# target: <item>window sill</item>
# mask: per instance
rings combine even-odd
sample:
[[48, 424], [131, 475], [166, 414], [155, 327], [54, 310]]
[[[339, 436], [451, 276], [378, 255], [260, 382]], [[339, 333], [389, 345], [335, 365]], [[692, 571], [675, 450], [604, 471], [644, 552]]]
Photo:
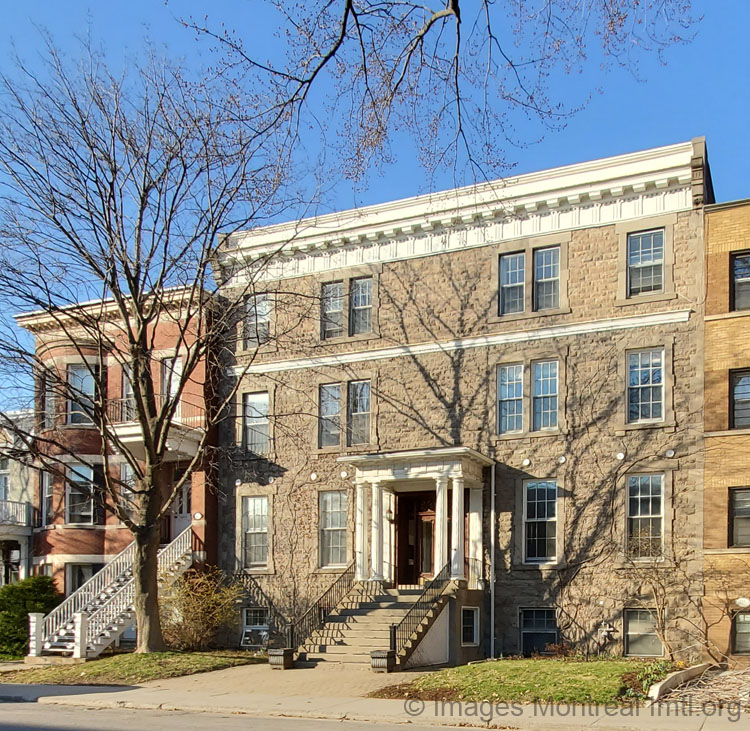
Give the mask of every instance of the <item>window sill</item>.
[[380, 337], [379, 332], [373, 330], [372, 332], [355, 335], [344, 335], [328, 338], [321, 338], [315, 347], [324, 347], [333, 344], [353, 343], [379, 339]]
[[663, 292], [661, 293], [657, 293], [645, 295], [637, 295], [623, 299], [615, 299], [615, 307], [621, 307], [640, 304], [641, 303], [649, 303], [673, 300], [677, 298], [677, 292]]
[[750, 317], [750, 309], [745, 310], [740, 310], [710, 315], [705, 315], [705, 321], [714, 321], [728, 319], [732, 319], [746, 317]]
[[314, 449], [314, 453], [318, 455], [335, 454], [339, 453], [343, 456], [349, 454], [368, 453], [373, 449], [373, 445], [369, 443], [364, 445], [348, 446], [344, 447], [339, 445], [328, 447], [319, 447]]
[[525, 320], [550, 316], [570, 314], [573, 310], [569, 307], [562, 307], [560, 308], [518, 313], [511, 313], [503, 315], [492, 315], [487, 318], [487, 322], [492, 324]]
[[525, 439], [546, 438], [563, 436], [564, 432], [558, 429], [552, 430], [528, 431], [524, 432], [492, 435], [490, 438], [491, 443]]
[[734, 429], [706, 432], [704, 434], [705, 437], [716, 437], [739, 436], [750, 436], [750, 428], [740, 428]]
[[510, 567], [513, 569], [529, 571], [535, 570], [539, 571], [548, 570], [556, 570], [564, 568], [566, 564], [562, 561], [552, 560], [554, 561], [536, 562], [528, 562], [518, 563]]
[[324, 574], [328, 575], [333, 574], [337, 574], [341, 573], [345, 571], [348, 565], [342, 564], [343, 565], [329, 566], [319, 567], [312, 572], [317, 575]]
[[717, 548], [704, 548], [704, 554], [709, 555], [723, 555], [738, 554], [743, 555], [750, 554], [750, 546], [735, 546], [737, 547]]
[[659, 422], [639, 422], [627, 424], [621, 424], [615, 432], [615, 436], [624, 436], [627, 432], [648, 429], [662, 429], [675, 431], [676, 425], [675, 421], [665, 422], [661, 421]]
[[276, 571], [272, 568], [267, 567], [263, 567], [251, 568], [246, 567], [240, 570], [243, 574], [255, 576], [264, 575], [274, 575]]
[[465, 643], [462, 642], [460, 647], [473, 648], [479, 647], [479, 643]]
[[102, 529], [106, 527], [103, 525], [99, 525], [87, 523], [75, 523], [65, 522], [63, 525], [64, 528], [69, 528], [90, 530], [95, 529]]

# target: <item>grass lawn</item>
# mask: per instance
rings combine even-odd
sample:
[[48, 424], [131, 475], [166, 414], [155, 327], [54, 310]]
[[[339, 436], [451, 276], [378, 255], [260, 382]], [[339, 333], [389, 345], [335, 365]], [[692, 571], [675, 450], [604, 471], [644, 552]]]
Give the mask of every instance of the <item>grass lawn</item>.
[[0, 662], [15, 661], [23, 659], [22, 656], [18, 656], [12, 655], [5, 653], [0, 653]]
[[3, 673], [2, 683], [40, 683], [74, 685], [133, 685], [148, 681], [218, 670], [234, 666], [266, 662], [265, 658], [253, 656], [249, 652], [233, 651], [171, 652], [147, 654], [124, 653], [110, 656], [80, 664], [66, 665], [55, 665]]
[[661, 679], [673, 669], [668, 662], [657, 663], [626, 659], [581, 661], [557, 659], [532, 658], [528, 659], [509, 659], [451, 668], [424, 675], [409, 683], [388, 688], [372, 693], [374, 697], [480, 701], [532, 702], [536, 700], [551, 700], [558, 702], [616, 703], [625, 699], [629, 686], [636, 692], [641, 691], [638, 675], [650, 671], [647, 681], [648, 685]]

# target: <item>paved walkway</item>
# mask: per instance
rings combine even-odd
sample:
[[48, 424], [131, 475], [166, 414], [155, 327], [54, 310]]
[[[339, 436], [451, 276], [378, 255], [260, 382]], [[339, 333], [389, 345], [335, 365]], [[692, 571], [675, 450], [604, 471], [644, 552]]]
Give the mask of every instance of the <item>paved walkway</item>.
[[520, 729], [583, 729], [593, 727], [598, 730], [653, 729], [660, 731], [714, 731], [729, 729], [750, 729], [750, 717], [731, 713], [731, 709], [693, 709], [658, 706], [651, 709], [585, 706], [516, 705], [483, 703], [452, 703], [373, 699], [361, 697], [364, 692], [386, 685], [406, 681], [412, 674], [377, 675], [364, 668], [341, 665], [328, 665], [316, 668], [275, 671], [264, 665], [238, 667], [210, 673], [147, 683], [140, 687], [54, 686], [0, 684], [0, 699], [97, 708], [127, 708], [218, 713], [241, 713], [256, 717], [289, 717], [429, 725], [494, 727]]

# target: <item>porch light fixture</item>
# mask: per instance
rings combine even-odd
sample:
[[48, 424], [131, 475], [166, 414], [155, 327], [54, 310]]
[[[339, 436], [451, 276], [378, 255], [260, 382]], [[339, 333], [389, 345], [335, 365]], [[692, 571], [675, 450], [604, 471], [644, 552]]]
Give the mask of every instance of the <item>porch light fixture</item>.
[[394, 521], [394, 515], [392, 509], [389, 507], [386, 511], [386, 519], [389, 523], [393, 523]]
[[342, 470], [340, 474], [341, 479], [345, 479], [348, 477], [348, 473], [346, 470]]
[[625, 456], [626, 455], [622, 452], [620, 452], [616, 454], [616, 458], [619, 462], [620, 461], [624, 460]]
[[735, 604], [741, 608], [745, 608], [750, 607], [750, 599], [746, 597], [740, 597], [735, 600]]
[[241, 486], [242, 482], [241, 479], [237, 478], [235, 482], [235, 486], [237, 487]]
[[203, 514], [199, 512], [195, 512], [197, 513], [194, 513], [193, 518], [196, 520], [202, 520], [203, 518]]
[[314, 472], [310, 474], [310, 480], [314, 482], [315, 481], [317, 480], [317, 473]]
[[675, 450], [673, 449], [669, 449], [665, 452], [665, 456], [668, 458], [673, 458], [675, 455]]
[[531, 461], [529, 458], [525, 458], [522, 462], [522, 466], [526, 467], [530, 466], [531, 462]]
[[558, 458], [558, 463], [560, 464], [564, 464], [566, 461], [566, 457], [563, 455]]

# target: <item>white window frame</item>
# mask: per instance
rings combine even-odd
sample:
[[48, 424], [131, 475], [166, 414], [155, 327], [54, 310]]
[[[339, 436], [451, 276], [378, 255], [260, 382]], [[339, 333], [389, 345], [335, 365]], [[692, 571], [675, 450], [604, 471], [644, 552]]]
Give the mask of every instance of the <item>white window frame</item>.
[[[96, 510], [94, 493], [96, 488], [96, 474], [94, 468], [84, 464], [78, 463], [67, 465], [67, 473], [65, 499], [65, 523], [68, 525], [96, 525]], [[72, 521], [70, 512], [71, 492], [74, 484], [79, 485], [88, 484], [90, 492], [89, 502], [90, 508], [90, 519], [87, 521]], [[91, 480], [73, 479], [76, 474], [79, 478], [84, 476], [80, 469], [91, 471]]]
[[[359, 379], [361, 380], [349, 381], [347, 385], [347, 446], [357, 446], [366, 445], [371, 442], [371, 423], [372, 401], [371, 383], [370, 379]], [[354, 402], [353, 393], [354, 387], [366, 385], [367, 389], [367, 411], [354, 411]], [[363, 441], [354, 441], [355, 431], [352, 424], [356, 417], [364, 421], [366, 417], [366, 429], [362, 430]]]
[[[480, 614], [479, 607], [473, 606], [461, 606], [461, 647], [477, 647], [480, 643]], [[473, 642], [468, 642], [464, 641], [464, 614], [468, 612], [472, 614], [473, 618]]]
[[54, 386], [54, 382], [49, 374], [43, 379], [43, 391], [42, 395], [43, 401], [43, 429], [53, 429], [56, 424], [56, 395]]
[[[625, 607], [623, 617], [623, 639], [624, 643], [623, 652], [624, 656], [629, 657], [663, 657], [665, 653], [663, 643], [655, 630], [653, 633], [640, 633], [638, 634], [629, 632], [630, 622], [629, 613], [634, 612], [649, 612], [652, 616], [656, 614], [654, 609], [634, 607]], [[661, 644], [662, 650], [660, 654], [648, 654], [634, 653], [630, 651], [630, 638], [631, 634], [638, 636], [650, 635], [653, 634]], [[654, 627], [656, 627], [656, 619], [654, 619]]]
[[[538, 312], [555, 311], [560, 309], [561, 285], [560, 281], [561, 275], [561, 260], [562, 254], [560, 245], [555, 245], [546, 247], [537, 247], [532, 250], [532, 295], [533, 301], [532, 306], [534, 312]], [[554, 305], [550, 306], [540, 307], [539, 301], [538, 286], [551, 282], [556, 283], [556, 293]], [[556, 269], [556, 274], [549, 276], [548, 275], [538, 276], [537, 269], [537, 258], [556, 251], [556, 261], [541, 264], [543, 273], [550, 268]]]
[[[97, 368], [82, 362], [67, 365], [66, 374], [66, 381], [69, 391], [66, 403], [66, 424], [76, 426], [92, 426], [93, 420], [84, 409], [76, 408], [83, 400], [87, 401], [89, 410], [93, 410], [93, 404], [96, 394]], [[85, 383], [91, 378], [91, 393], [84, 391], [81, 385]], [[77, 376], [81, 381], [77, 384], [73, 382], [72, 373], [83, 373], [83, 378]], [[81, 414], [82, 420], [77, 421], [73, 420], [74, 414]]]
[[[558, 547], [557, 549], [559, 534], [558, 518], [559, 508], [559, 488], [556, 480], [548, 479], [530, 479], [522, 481], [523, 497], [523, 529], [522, 533], [523, 549], [523, 562], [526, 564], [536, 565], [554, 563], [558, 560]], [[527, 530], [527, 524], [536, 523], [554, 524], [555, 528], [555, 552], [553, 556], [538, 558], [528, 557]], [[541, 485], [554, 486], [555, 494], [555, 514], [553, 518], [546, 517], [542, 518], [535, 517], [529, 519], [528, 512], [528, 487], [532, 485]]]
[[[330, 340], [345, 336], [346, 330], [344, 300], [344, 282], [341, 280], [338, 281], [326, 282], [321, 285], [321, 340]], [[331, 320], [333, 314], [339, 325], [335, 328], [328, 327]], [[334, 286], [338, 288], [339, 294], [331, 296], [329, 293]], [[337, 305], [337, 307], [331, 307], [332, 304]]]
[[[327, 449], [339, 447], [341, 444], [341, 426], [342, 404], [343, 390], [342, 383], [327, 383], [318, 385], [318, 437], [317, 441], [319, 449]], [[324, 414], [323, 411], [324, 402], [323, 397], [324, 390], [329, 390], [331, 389], [338, 389], [338, 410], [329, 414]], [[324, 422], [330, 423], [332, 427], [336, 427], [337, 438], [335, 442], [323, 443], [323, 436], [324, 432], [323, 427]], [[334, 403], [333, 399], [330, 403]]]
[[[626, 295], [628, 299], [637, 299], [644, 296], [663, 294], [666, 289], [666, 256], [667, 238], [664, 226], [639, 231], [635, 231], [627, 233], [626, 246]], [[635, 264], [631, 264], [631, 243], [635, 238], [639, 238], [650, 235], [652, 236], [657, 233], [661, 234], [662, 241], [661, 250], [661, 260], [653, 260], [647, 263], [640, 261]], [[632, 290], [632, 271], [636, 269], [656, 266], [661, 264], [661, 286], [657, 289], [652, 289], [635, 293]]]
[[[666, 391], [665, 387], [666, 371], [666, 349], [661, 347], [630, 350], [626, 351], [626, 424], [637, 424], [660, 423], [666, 421]], [[638, 371], [642, 372], [643, 368], [641, 359], [644, 354], [648, 354], [651, 359], [655, 353], [659, 354], [661, 359], [659, 368], [661, 372], [661, 380], [657, 387], [660, 392], [661, 416], [657, 417], [645, 418], [640, 417], [640, 404], [644, 403], [639, 400], [639, 418], [631, 418], [631, 390], [636, 388], [639, 392], [645, 389], [655, 387], [651, 380], [651, 376], [648, 384], [637, 383], [631, 386], [631, 359], [634, 355], [639, 357]], [[656, 401], [650, 401], [652, 411]], [[650, 369], [653, 374], [654, 366], [650, 364]]]
[[0, 501], [8, 501], [10, 493], [10, 462], [8, 458], [0, 459]]
[[[530, 431], [534, 432], [545, 431], [555, 431], [559, 429], [559, 395], [560, 365], [559, 360], [554, 359], [532, 360], [531, 367], [531, 398]], [[555, 408], [542, 412], [542, 416], [546, 414], [554, 414], [554, 424], [545, 425], [536, 423], [536, 408], [538, 401], [544, 402], [544, 399], [554, 399]], [[543, 375], [537, 380], [537, 369], [543, 369], [547, 365], [551, 374], [554, 366], [554, 374], [546, 377]], [[550, 384], [554, 382], [554, 393], [550, 388], [548, 393], [544, 393], [544, 384]], [[540, 383], [541, 393], [537, 394], [537, 383]]]
[[[372, 333], [373, 329], [373, 298], [374, 282], [372, 276], [362, 276], [360, 277], [354, 277], [349, 280], [349, 321], [348, 328], [350, 337]], [[366, 329], [356, 330], [355, 325], [358, 313], [368, 313], [368, 325]], [[359, 286], [359, 282], [369, 282], [369, 290], [365, 299], [360, 291], [355, 293], [355, 288]], [[362, 304], [363, 300], [367, 304]]]
[[271, 340], [271, 330], [272, 302], [270, 293], [264, 292], [248, 295], [245, 300], [243, 331], [243, 348], [247, 350], [264, 345]]
[[54, 509], [53, 476], [50, 472], [44, 471], [40, 471], [40, 495], [42, 526], [51, 525], [53, 519]]
[[[266, 569], [269, 565], [271, 545], [270, 544], [269, 521], [270, 510], [269, 497], [265, 495], [244, 495], [242, 499], [242, 562], [243, 568], [249, 570]], [[265, 561], [261, 562], [257, 561], [253, 562], [248, 561], [248, 536], [251, 535], [266, 535], [266, 541], [265, 548], [266, 552]], [[250, 530], [248, 525], [249, 519], [249, 515], [248, 506], [251, 501], [256, 504], [265, 505], [265, 511], [253, 512], [253, 517], [261, 517], [261, 523], [266, 523], [260, 529]], [[265, 521], [262, 520], [265, 515]]]
[[[269, 394], [266, 390], [259, 392], [250, 392], [242, 394], [242, 432], [243, 448], [245, 452], [255, 454], [259, 456], [269, 456], [271, 449], [271, 442], [269, 413], [270, 405]], [[256, 427], [265, 426], [265, 446], [258, 449], [251, 449], [249, 442], [250, 431], [262, 434]], [[265, 412], [249, 403], [254, 400], [258, 403], [265, 401]], [[251, 407], [254, 412], [252, 416], [249, 412]]]
[[[627, 555], [632, 559], [638, 561], [650, 561], [662, 559], [664, 553], [665, 503], [665, 486], [666, 482], [664, 473], [638, 473], [627, 475], [626, 486], [627, 491], [626, 500], [626, 510], [627, 522], [626, 533]], [[659, 550], [657, 554], [640, 555], [632, 555], [632, 544], [633, 538], [631, 528], [631, 521], [650, 520], [659, 519]], [[631, 481], [638, 481], [638, 488], [641, 489], [640, 481], [647, 477], [649, 481], [649, 488], [653, 489], [653, 479], [659, 478], [659, 502], [660, 508], [658, 513], [647, 513], [635, 515], [631, 514]], [[639, 495], [636, 499], [641, 500], [645, 498]]]
[[[499, 316], [521, 314], [525, 312], [526, 281], [526, 251], [500, 253], [498, 265], [499, 279], [498, 312]], [[503, 294], [505, 290], [520, 289], [520, 309], [506, 309], [504, 305], [505, 301]], [[504, 275], [511, 281], [503, 282]], [[511, 267], [511, 262], [515, 264], [515, 268]], [[520, 281], [516, 281], [520, 275]], [[520, 266], [516, 265], [520, 262]]]
[[[524, 363], [513, 363], [511, 364], [502, 364], [497, 366], [497, 390], [498, 398], [497, 421], [497, 433], [501, 435], [506, 434], [518, 434], [524, 431]], [[520, 424], [519, 428], [507, 429], [502, 429], [503, 411], [503, 404], [512, 403], [516, 406], [521, 405], [519, 410], [514, 409], [515, 413], [511, 416], [516, 422], [520, 417]], [[518, 393], [512, 397], [507, 396], [503, 399], [503, 385], [508, 386], [511, 383], [514, 389], [520, 388], [520, 394]], [[512, 369], [518, 369], [514, 375], [513, 380], [507, 379], [504, 385], [503, 382], [503, 373], [508, 373]]]
[[[348, 528], [347, 524], [348, 502], [348, 496], [346, 490], [325, 490], [318, 493], [319, 563], [320, 568], [339, 568], [347, 565], [348, 557], [348, 547], [347, 542]], [[324, 533], [336, 533], [343, 537], [344, 557], [344, 562], [335, 562], [328, 560], [331, 556], [326, 556], [324, 548], [325, 542], [323, 539]], [[326, 525], [325, 515], [335, 513], [343, 513], [343, 526], [334, 527], [330, 527]], [[329, 511], [325, 510], [324, 502], [329, 495], [338, 495], [339, 499], [339, 509], [335, 511]], [[343, 511], [341, 506], [343, 501]]]

